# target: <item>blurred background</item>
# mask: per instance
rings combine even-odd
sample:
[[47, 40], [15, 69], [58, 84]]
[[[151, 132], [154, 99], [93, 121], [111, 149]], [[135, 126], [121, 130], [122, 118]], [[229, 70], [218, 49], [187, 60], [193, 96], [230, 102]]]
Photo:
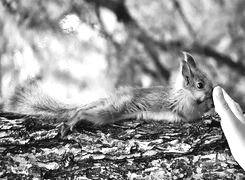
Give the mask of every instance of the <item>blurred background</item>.
[[134, 86], [147, 87], [160, 84], [165, 86], [171, 78], [171, 72], [176, 69], [182, 56], [180, 51], [186, 51], [192, 54], [200, 65], [204, 65], [204, 69], [211, 78], [215, 84], [220, 84], [245, 108], [245, 0], [189, 0], [183, 1], [175, 0], [51, 0], [0, 0], [0, 95], [2, 100], [8, 95], [16, 85], [23, 83], [27, 78], [34, 78], [42, 83], [42, 88], [47, 92], [58, 98], [73, 99], [84, 103], [103, 96], [121, 86]]

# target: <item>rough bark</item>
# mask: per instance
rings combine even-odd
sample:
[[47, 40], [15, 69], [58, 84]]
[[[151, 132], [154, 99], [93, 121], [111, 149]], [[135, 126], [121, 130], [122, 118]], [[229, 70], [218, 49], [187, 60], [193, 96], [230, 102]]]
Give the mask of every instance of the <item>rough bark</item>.
[[161, 122], [153, 122], [129, 121], [114, 125], [94, 129], [80, 126], [78, 132], [72, 133], [62, 140], [59, 134], [59, 128], [49, 124], [45, 124], [36, 119], [10, 114], [2, 114], [0, 120], [0, 178], [15, 179], [114, 179], [183, 179], [240, 179], [245, 178], [245, 173], [233, 158], [231, 154], [225, 138], [218, 123], [207, 124], [207, 119], [193, 124], [168, 124]]

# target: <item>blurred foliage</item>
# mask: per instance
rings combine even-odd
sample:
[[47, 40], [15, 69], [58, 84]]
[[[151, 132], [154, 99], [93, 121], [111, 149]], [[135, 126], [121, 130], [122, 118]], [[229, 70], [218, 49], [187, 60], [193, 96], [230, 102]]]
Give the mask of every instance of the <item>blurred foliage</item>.
[[44, 89], [58, 96], [62, 94], [66, 97], [86, 100], [92, 90], [97, 98], [121, 85], [140, 86], [147, 87], [153, 85], [166, 84], [170, 78], [170, 74], [178, 65], [182, 50], [192, 53], [200, 64], [205, 65], [205, 69], [215, 83], [224, 86], [233, 97], [245, 107], [245, 19], [245, 1], [241, 0], [230, 1], [226, 0], [190, 0], [186, 1], [170, 0], [161, 1], [157, 0], [48, 0], [1, 0], [0, 5], [0, 50], [1, 74], [0, 81], [2, 93], [4, 97], [13, 87], [29, 78], [37, 78], [43, 83]]

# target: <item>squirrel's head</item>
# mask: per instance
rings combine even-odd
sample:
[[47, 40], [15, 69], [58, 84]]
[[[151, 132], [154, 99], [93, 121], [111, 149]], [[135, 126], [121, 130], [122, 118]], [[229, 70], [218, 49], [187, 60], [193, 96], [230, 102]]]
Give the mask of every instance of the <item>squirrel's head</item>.
[[182, 88], [190, 92], [197, 104], [200, 104], [206, 100], [210, 98], [212, 102], [212, 94], [213, 86], [211, 81], [202, 70], [198, 67], [194, 58], [189, 53], [183, 52], [184, 56], [184, 58], [181, 62], [181, 66], [180, 68], [181, 74], [183, 78], [182, 79]]

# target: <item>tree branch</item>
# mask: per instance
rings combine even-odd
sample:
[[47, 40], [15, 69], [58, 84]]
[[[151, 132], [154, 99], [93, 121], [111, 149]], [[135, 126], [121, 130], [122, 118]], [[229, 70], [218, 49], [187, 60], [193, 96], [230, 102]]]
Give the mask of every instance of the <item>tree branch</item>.
[[212, 47], [207, 45], [203, 45], [197, 42], [192, 43], [192, 44], [187, 46], [183, 41], [179, 40], [177, 41], [164, 42], [162, 41], [153, 41], [164, 51], [177, 51], [175, 50], [182, 51], [187, 51], [195, 53], [199, 55], [200, 55], [213, 58], [216, 61], [221, 64], [227, 65], [228, 66], [233, 69], [240, 74], [240, 75], [245, 76], [245, 67], [243, 63], [239, 62], [235, 62], [230, 56], [223, 53], [219, 52]]
[[[169, 71], [161, 64], [156, 48], [157, 45], [161, 50], [166, 51], [190, 51], [194, 53], [208, 57], [212, 57], [215, 60], [220, 63], [228, 66], [236, 71], [241, 75], [245, 76], [245, 66], [241, 63], [236, 63], [230, 56], [223, 53], [219, 52], [212, 47], [207, 45], [203, 45], [199, 42], [195, 42], [190, 45], [186, 45], [183, 41], [179, 40], [180, 41], [174, 41], [166, 42], [162, 41], [160, 42], [155, 40], [151, 37], [144, 31], [142, 29], [132, 17], [126, 7], [123, 0], [86, 0], [87, 2], [97, 4], [102, 7], [108, 8], [114, 12], [119, 20], [123, 22], [127, 28], [132, 30], [136, 39], [144, 45], [145, 49], [151, 57], [154, 63], [158, 70], [164, 78], [168, 79], [170, 75]], [[178, 3], [177, 2], [177, 7], [180, 7]]]
[[111, 34], [107, 32], [105, 25], [102, 19], [101, 18], [101, 14], [99, 10], [99, 8], [97, 5], [95, 8], [95, 12], [99, 22], [101, 26], [101, 32], [105, 37], [107, 39], [112, 43], [117, 50], [120, 50], [121, 49], [120, 44], [116, 42]]
[[197, 35], [191, 24], [185, 14], [178, 0], [174, 0], [173, 2], [176, 9], [182, 19], [188, 30], [190, 35], [191, 35], [194, 40], [196, 40]]
[[172, 176], [178, 179], [214, 179], [240, 179], [245, 177], [245, 172], [236, 162], [232, 156], [225, 138], [219, 124], [210, 124], [209, 126], [203, 121], [194, 122], [190, 125], [185, 123], [169, 123], [158, 121], [154, 122], [142, 122], [135, 120], [123, 122], [116, 125], [101, 127], [98, 129], [90, 127], [85, 128], [85, 124], [82, 124], [76, 128], [77, 132], [73, 132], [66, 137], [60, 139], [60, 127], [36, 117], [7, 113], [0, 113], [0, 124], [1, 130], [0, 145], [1, 149], [0, 154], [0, 166], [1, 168], [0, 179], [83, 179], [113, 179], [133, 179], [137, 180], [144, 179], [171, 179]]
[[114, 12], [119, 22], [129, 23], [133, 21], [133, 20], [128, 11], [128, 10], [125, 5], [124, 0], [85, 0], [86, 2], [91, 3], [97, 6], [98, 7], [103, 7], [109, 9]]
[[141, 27], [137, 24], [136, 20], [132, 17], [127, 8], [125, 5], [124, 0], [85, 0], [89, 3], [93, 3], [94, 5], [102, 7], [107, 8], [114, 12], [117, 17], [118, 21], [119, 21], [123, 22], [125, 26], [134, 38], [138, 40], [144, 47], [144, 48], [149, 55], [152, 59], [155, 66], [162, 78], [163, 76], [167, 81], [170, 77], [170, 73], [162, 64], [157, 51], [157, 47], [155, 45], [153, 41]]

